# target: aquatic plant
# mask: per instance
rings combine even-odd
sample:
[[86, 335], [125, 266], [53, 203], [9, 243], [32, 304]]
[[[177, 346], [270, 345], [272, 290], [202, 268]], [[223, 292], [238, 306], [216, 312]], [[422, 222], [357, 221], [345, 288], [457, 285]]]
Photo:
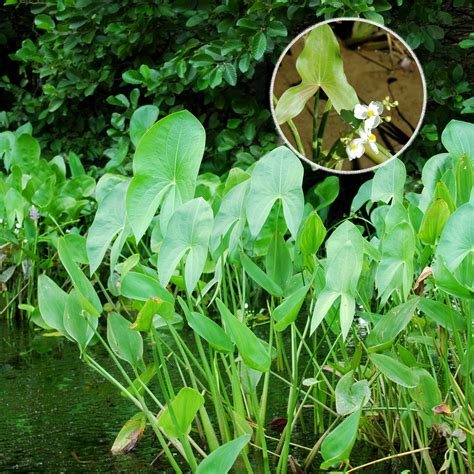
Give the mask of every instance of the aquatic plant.
[[[361, 187], [353, 202], [350, 217], [327, 230], [315, 206], [306, 201], [302, 190], [303, 168], [298, 158], [285, 146], [274, 149], [246, 171], [235, 167], [217, 183], [198, 174], [205, 147], [205, 132], [199, 121], [186, 110], [162, 118], [139, 138], [133, 160], [133, 177], [106, 174], [97, 182], [97, 212], [87, 235], [72, 239], [62, 235], [57, 242], [59, 257], [70, 279], [62, 288], [44, 273], [38, 277], [38, 322], [46, 334], [57, 333], [77, 344], [82, 359], [137, 407], [138, 412], [121, 430], [112, 449], [119, 453], [132, 449], [148, 427], [155, 433], [164, 455], [175, 472], [228, 472], [236, 461], [246, 472], [287, 472], [289, 464], [353, 471], [349, 461], [356, 441], [375, 447], [382, 455], [363, 466], [407, 456], [418, 472], [435, 472], [441, 468], [465, 473], [472, 469], [472, 234], [473, 124], [452, 120], [441, 137], [447, 152], [434, 156], [424, 166], [421, 193], [405, 192], [406, 170], [401, 160], [391, 160]], [[277, 437], [270, 429], [273, 388], [288, 402]], [[93, 343], [103, 345], [117, 369], [109, 371], [94, 359]], [[179, 374], [180, 383], [172, 382], [171, 372]], [[186, 467], [176, 460], [178, 452]], [[435, 444], [440, 454], [431, 454]]]

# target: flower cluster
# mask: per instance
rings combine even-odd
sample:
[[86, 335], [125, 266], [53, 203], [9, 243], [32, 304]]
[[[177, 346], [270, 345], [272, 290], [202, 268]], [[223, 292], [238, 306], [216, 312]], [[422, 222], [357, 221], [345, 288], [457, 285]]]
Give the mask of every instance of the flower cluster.
[[380, 116], [384, 109], [383, 103], [376, 101], [372, 101], [368, 106], [357, 104], [354, 109], [354, 117], [363, 121], [363, 125], [357, 130], [359, 137], [354, 139], [347, 145], [346, 150], [349, 160], [361, 157], [365, 152], [365, 145], [368, 145], [373, 152], [377, 154], [378, 150], [376, 143], [376, 137], [371, 131], [381, 123]]

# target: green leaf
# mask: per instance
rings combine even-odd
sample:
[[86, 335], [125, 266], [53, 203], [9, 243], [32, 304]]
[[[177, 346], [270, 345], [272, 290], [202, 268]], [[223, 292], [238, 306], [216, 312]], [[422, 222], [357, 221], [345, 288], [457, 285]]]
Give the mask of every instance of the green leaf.
[[415, 371], [392, 357], [381, 354], [371, 354], [370, 358], [378, 370], [390, 380], [397, 384], [408, 388], [412, 388], [417, 386], [419, 382], [419, 378]]
[[67, 333], [64, 327], [64, 315], [68, 294], [61, 289], [55, 282], [45, 275], [40, 275], [38, 279], [38, 303], [40, 312], [43, 319], [49, 326], [66, 335]]
[[262, 58], [266, 50], [267, 46], [267, 38], [263, 32], [257, 32], [253, 37], [251, 43], [251, 53], [254, 59], [258, 60]]
[[186, 309], [185, 314], [189, 326], [201, 337], [207, 341], [214, 350], [224, 353], [229, 353], [233, 351], [233, 346], [229, 337], [222, 328], [214, 321], [200, 313], [192, 312], [187, 309], [186, 304], [184, 304], [183, 309]]
[[35, 15], [34, 22], [35, 26], [39, 29], [45, 30], [47, 31], [51, 31], [55, 28], [55, 24], [53, 19], [48, 15], [44, 14], [40, 14], [36, 16]]
[[298, 245], [301, 251], [305, 255], [315, 255], [325, 238], [327, 231], [320, 217], [316, 211], [312, 211], [307, 217], [298, 238]]
[[382, 258], [377, 268], [375, 278], [375, 283], [383, 305], [387, 300], [394, 291], [399, 291], [403, 300], [406, 300], [413, 283], [413, 269], [415, 246], [415, 237], [412, 229], [410, 225], [402, 222], [384, 235], [382, 242]]
[[17, 165], [25, 173], [31, 173], [33, 169], [37, 166], [40, 160], [41, 149], [38, 141], [28, 134], [23, 134], [16, 139], [14, 146], [14, 152], [13, 154], [12, 165]]
[[169, 438], [178, 438], [187, 435], [191, 429], [191, 425], [198, 411], [204, 404], [204, 398], [197, 390], [187, 387], [183, 387], [178, 393], [174, 399], [170, 403], [176, 422], [175, 424], [170, 412], [170, 408], [166, 407], [161, 413], [157, 421], [158, 425], [165, 433]]
[[250, 435], [242, 435], [240, 437], [228, 442], [221, 446], [211, 453], [201, 462], [196, 471], [196, 474], [227, 474], [232, 467], [240, 453], [250, 440]]
[[303, 167], [299, 159], [287, 148], [282, 146], [273, 150], [258, 161], [252, 172], [250, 190], [247, 200], [246, 210], [247, 218], [252, 235], [257, 236], [268, 217], [272, 208], [276, 201], [281, 202], [286, 223], [293, 237], [296, 238], [303, 215], [304, 209], [304, 197], [302, 189]]
[[80, 300], [82, 306], [89, 314], [99, 317], [102, 310], [102, 306], [99, 298], [91, 283], [76, 263], [75, 263], [71, 249], [64, 237], [58, 238], [58, 250], [60, 259], [71, 279], [73, 285], [77, 293], [76, 298]]
[[237, 74], [236, 69], [234, 65], [230, 63], [224, 63], [223, 66], [223, 77], [231, 86], [235, 86], [237, 82]]
[[466, 156], [474, 163], [474, 124], [469, 123], [457, 120], [451, 120], [445, 128], [442, 134], [441, 139], [442, 143], [456, 163], [461, 157]]
[[143, 356], [143, 341], [140, 333], [131, 330], [131, 323], [118, 313], [113, 312], [109, 314], [107, 321], [107, 339], [110, 346], [114, 353], [120, 358], [126, 361], [134, 367], [137, 367]]
[[314, 187], [314, 193], [318, 199], [315, 211], [320, 211], [325, 208], [329, 206], [334, 202], [339, 194], [340, 187], [339, 186], [339, 178], [336, 176], [329, 176], [319, 183]]
[[469, 299], [473, 297], [473, 289], [467, 287], [459, 281], [457, 277], [448, 269], [443, 257], [438, 257], [434, 262], [432, 269], [436, 284], [440, 289], [453, 296], [461, 298], [467, 298]]
[[345, 416], [354, 412], [364, 407], [369, 401], [371, 393], [367, 380], [363, 380], [356, 382], [353, 381], [353, 371], [350, 371], [342, 377], [337, 383], [335, 391], [336, 401], [336, 410], [339, 415]]
[[110, 452], [115, 455], [120, 454], [125, 454], [133, 450], [142, 437], [146, 426], [146, 414], [139, 412], [124, 424], [114, 441], [113, 445]]
[[393, 159], [383, 166], [376, 170], [372, 183], [371, 201], [375, 202], [380, 201], [387, 203], [391, 200], [398, 202], [403, 201], [403, 194], [406, 177], [406, 171], [405, 166], [401, 160]]
[[306, 103], [315, 93], [321, 87], [331, 101], [333, 106], [339, 114], [342, 109], [351, 110], [359, 103], [356, 92], [348, 82], [344, 72], [344, 68], [338, 41], [329, 25], [321, 25], [312, 30], [305, 41], [305, 45], [296, 62], [296, 68], [302, 80], [301, 84], [287, 89], [279, 99], [275, 111], [278, 123], [283, 123], [297, 116], [303, 109]]
[[155, 315], [159, 315], [165, 320], [172, 321], [175, 314], [173, 304], [166, 301], [163, 301], [159, 298], [155, 297], [156, 298], [149, 298], [145, 303], [138, 313], [135, 321], [130, 328], [137, 331], [149, 332], [151, 329], [153, 321]]
[[238, 245], [240, 238], [244, 231], [246, 222], [245, 206], [246, 198], [251, 181], [247, 180], [231, 188], [222, 201], [218, 212], [215, 218], [213, 230], [210, 241], [210, 248], [213, 253], [217, 250], [222, 240], [228, 233], [231, 230], [227, 247], [231, 254]]
[[189, 294], [194, 290], [204, 269], [208, 251], [208, 245], [213, 225], [213, 215], [212, 210], [208, 203], [201, 198], [197, 198], [182, 205], [174, 214], [171, 219], [158, 256], [158, 275], [163, 286], [167, 285], [172, 275], [182, 258], [186, 255], [184, 273], [186, 288]]
[[130, 128], [129, 132], [131, 141], [136, 148], [140, 140], [147, 130], [155, 123], [157, 119], [159, 114], [159, 108], [153, 105], [144, 105], [135, 110], [131, 117], [130, 122]]
[[295, 321], [305, 300], [305, 298], [309, 289], [309, 285], [298, 289], [283, 300], [283, 302], [274, 309], [272, 313], [272, 318], [276, 321], [275, 328], [278, 331], [284, 331], [289, 325]]
[[473, 176], [474, 172], [473, 167], [471, 161], [467, 156], [463, 156], [457, 163], [455, 172], [456, 176], [456, 203], [458, 207], [468, 202], [470, 199], [473, 187]]
[[[437, 258], [443, 257], [448, 269], [454, 274], [459, 268], [464, 259], [468, 258], [471, 263], [474, 256], [474, 201], [465, 204], [458, 208], [449, 218], [442, 232], [435, 254]], [[461, 283], [472, 284], [472, 280], [468, 281]]]
[[[90, 274], [93, 275], [101, 263], [107, 250], [116, 236], [118, 241], [125, 230], [126, 222], [126, 193], [129, 185], [129, 181], [123, 181], [115, 185], [99, 204], [94, 220], [89, 230], [86, 243], [87, 252], [90, 268]], [[111, 262], [111, 272], [113, 271], [116, 262]]]
[[164, 301], [174, 304], [174, 299], [172, 294], [168, 291], [159, 283], [158, 279], [151, 276], [135, 272], [130, 272], [121, 280], [120, 291], [121, 295], [131, 299], [142, 301], [146, 301], [150, 298], [159, 298]]
[[149, 226], [159, 205], [161, 204], [160, 224], [164, 235], [171, 216], [179, 206], [193, 198], [197, 175], [204, 151], [205, 139], [205, 132], [200, 122], [190, 113], [184, 110], [167, 116], [159, 121], [144, 134], [137, 146], [133, 160], [134, 176], [130, 184], [126, 199], [127, 213], [135, 237], [138, 242]]
[[349, 459], [350, 454], [357, 437], [357, 432], [359, 425], [361, 410], [359, 410], [353, 413], [338, 425], [334, 430], [330, 432], [321, 445], [321, 455], [325, 461], [321, 465], [321, 469], [326, 469]]
[[241, 262], [247, 274], [260, 286], [264, 289], [270, 294], [277, 297], [281, 296], [283, 292], [282, 288], [276, 283], [262, 270], [244, 253], [242, 251], [241, 256]]
[[434, 320], [436, 323], [445, 328], [454, 331], [462, 331], [466, 329], [466, 322], [460, 313], [452, 307], [438, 301], [432, 300], [425, 298], [421, 298], [419, 301], [420, 310], [430, 319]]
[[415, 297], [404, 303], [393, 308], [381, 317], [368, 336], [366, 341], [369, 351], [373, 352], [386, 349], [392, 345], [395, 339], [405, 328], [411, 320], [415, 312], [415, 310], [420, 300], [420, 298]]
[[262, 372], [269, 372], [271, 364], [271, 357], [267, 346], [244, 324], [235, 317], [228, 309], [221, 300], [217, 299], [217, 305], [225, 326], [226, 331], [236, 345], [240, 355], [245, 364], [249, 367]]
[[267, 253], [265, 262], [266, 266], [266, 271], [269, 277], [282, 288], [286, 287], [288, 281], [293, 274], [293, 269], [292, 260], [284, 239], [279, 232], [276, 232], [270, 242]]
[[433, 415], [432, 409], [443, 402], [440, 390], [436, 381], [428, 371], [422, 368], [413, 368], [414, 372], [420, 381], [417, 386], [409, 389], [408, 392], [421, 410], [430, 415]]
[[423, 219], [420, 230], [418, 234], [420, 240], [426, 244], [433, 245], [435, 244], [443, 229], [450, 215], [450, 211], [446, 202], [442, 199], [435, 199], [426, 212]]
[[80, 345], [79, 346], [82, 352], [86, 347], [94, 335], [94, 331], [97, 329], [98, 322], [98, 318], [94, 317], [89, 313], [83, 309], [82, 301], [80, 299], [77, 291], [73, 289], [69, 294], [66, 301], [65, 310], [63, 318], [63, 324], [67, 334]]

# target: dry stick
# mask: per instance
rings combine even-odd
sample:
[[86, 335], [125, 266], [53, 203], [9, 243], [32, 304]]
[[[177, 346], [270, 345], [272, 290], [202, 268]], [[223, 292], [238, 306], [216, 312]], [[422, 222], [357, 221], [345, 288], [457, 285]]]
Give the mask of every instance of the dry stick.
[[429, 450], [431, 449], [428, 447], [423, 447], [425, 448], [420, 448], [402, 453], [396, 454], [397, 455], [392, 455], [373, 461], [360, 465], [347, 471], [346, 470], [346, 474], [356, 471], [375, 464], [389, 460], [395, 458], [401, 457], [419, 452]]

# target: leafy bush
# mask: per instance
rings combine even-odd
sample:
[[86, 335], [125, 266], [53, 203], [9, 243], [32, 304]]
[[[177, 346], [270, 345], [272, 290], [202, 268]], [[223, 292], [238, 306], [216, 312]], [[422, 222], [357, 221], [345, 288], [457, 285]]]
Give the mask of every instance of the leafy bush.
[[[267, 92], [273, 63], [291, 38], [304, 28], [320, 19], [341, 16], [359, 16], [385, 23], [401, 33], [418, 52], [426, 73], [432, 102], [420, 147], [435, 148], [438, 133], [455, 113], [472, 113], [472, 89], [467, 79], [473, 73], [471, 65], [462, 58], [470, 54], [468, 33], [462, 25], [470, 23], [467, 2], [459, 1], [448, 7], [440, 0], [433, 2], [389, 2], [382, 0], [354, 2], [309, 0], [302, 2], [254, 2], [249, 6], [243, 2], [208, 3], [173, 2], [172, 6], [162, 2], [138, 3], [128, 0], [106, 4], [84, 0], [79, 2], [49, 1], [27, 7], [11, 0], [1, 9], [20, 29], [3, 28], [3, 41], [17, 50], [9, 50], [12, 61], [0, 83], [3, 89], [13, 94], [11, 103], [1, 115], [4, 127], [32, 122], [36, 133], [54, 154], [72, 150], [91, 161], [101, 157], [104, 149], [114, 169], [127, 154], [129, 143], [127, 132], [130, 117], [139, 106], [153, 104], [162, 116], [182, 108], [184, 103], [203, 122], [208, 132], [207, 170], [220, 172], [229, 168], [232, 163], [245, 167], [274, 146], [274, 128], [270, 118]], [[428, 153], [414, 151], [408, 156], [421, 167]], [[28, 32], [28, 21], [34, 29], [34, 35]], [[85, 109], [92, 111], [86, 116], [81, 112]]]

